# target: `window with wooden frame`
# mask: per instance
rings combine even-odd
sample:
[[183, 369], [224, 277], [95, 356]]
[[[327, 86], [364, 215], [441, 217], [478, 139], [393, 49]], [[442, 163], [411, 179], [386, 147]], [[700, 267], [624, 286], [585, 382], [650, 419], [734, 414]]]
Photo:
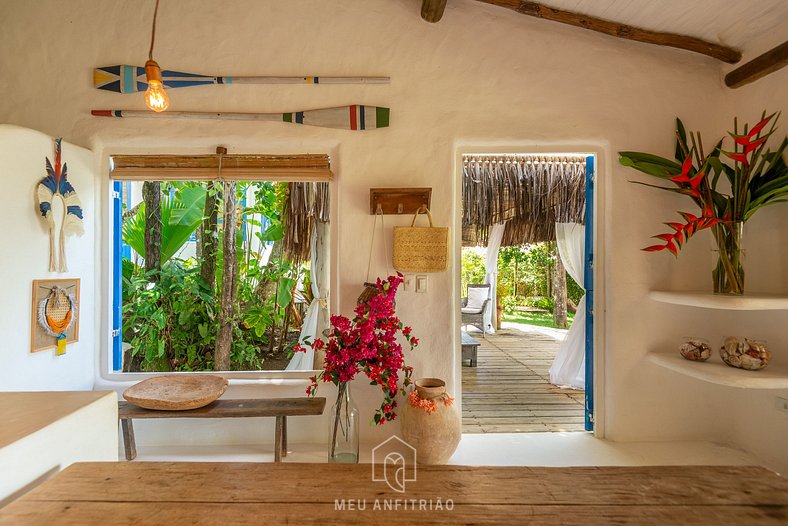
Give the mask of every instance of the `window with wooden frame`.
[[330, 183], [332, 176], [328, 155], [229, 155], [220, 147], [215, 155], [112, 155], [109, 170], [113, 185], [113, 324], [112, 371], [118, 372], [314, 370], [314, 355], [311, 351], [292, 353], [297, 342], [314, 338], [328, 322]]

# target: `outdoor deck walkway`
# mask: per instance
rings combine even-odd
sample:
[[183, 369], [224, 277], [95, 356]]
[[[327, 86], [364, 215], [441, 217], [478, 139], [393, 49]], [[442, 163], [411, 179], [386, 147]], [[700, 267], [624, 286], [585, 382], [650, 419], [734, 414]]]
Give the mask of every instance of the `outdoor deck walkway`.
[[550, 384], [548, 371], [561, 342], [545, 334], [537, 332], [525, 332], [510, 328], [505, 328], [484, 339], [479, 331], [469, 333], [480, 343], [477, 368], [462, 366], [463, 381], [463, 433], [494, 433], [584, 431], [584, 392], [576, 390], [561, 389]]

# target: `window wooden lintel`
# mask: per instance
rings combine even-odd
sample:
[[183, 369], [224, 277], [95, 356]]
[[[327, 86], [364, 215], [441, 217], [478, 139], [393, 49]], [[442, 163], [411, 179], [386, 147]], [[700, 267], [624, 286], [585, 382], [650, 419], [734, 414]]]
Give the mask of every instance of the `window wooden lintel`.
[[[232, 180], [305, 181], [330, 181], [332, 177], [329, 156], [320, 154], [284, 155], [231, 154], [221, 156], [221, 179]], [[220, 156], [215, 154], [208, 155], [114, 155], [111, 159], [111, 178], [117, 180], [214, 180], [219, 179]]]

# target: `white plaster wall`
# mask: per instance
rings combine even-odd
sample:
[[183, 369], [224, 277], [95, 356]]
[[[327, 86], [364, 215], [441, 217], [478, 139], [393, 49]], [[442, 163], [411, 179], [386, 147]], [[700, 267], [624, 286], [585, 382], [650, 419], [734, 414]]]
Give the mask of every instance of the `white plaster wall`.
[[[96, 352], [95, 273], [95, 210], [93, 204], [96, 191], [94, 157], [91, 151], [62, 141], [62, 160], [68, 164], [68, 176], [83, 204], [85, 233], [80, 237], [67, 237], [66, 250], [69, 271], [65, 273], [49, 272], [49, 229], [39, 215], [35, 191], [39, 182], [45, 175], [45, 156], [53, 162], [54, 144], [52, 137], [43, 133], [9, 125], [0, 125], [0, 181], [3, 189], [0, 210], [0, 273], [3, 285], [0, 300], [0, 361], [0, 391], [92, 389], [94, 381], [94, 357]], [[79, 341], [68, 345], [66, 354], [58, 357], [53, 349], [30, 353], [32, 295], [32, 279], [80, 278]]]
[[[150, 9], [135, 2], [43, 1], [21, 4], [0, 0], [0, 68], [17, 74], [0, 77], [0, 120], [56, 133], [95, 150], [104, 166], [107, 153], [121, 151], [210, 152], [220, 143], [233, 152], [284, 153], [331, 152], [338, 188], [338, 285], [333, 292], [342, 312], [349, 313], [363, 282], [373, 220], [367, 211], [370, 186], [433, 186], [433, 212], [438, 224], [453, 224], [458, 213], [456, 151], [463, 149], [553, 151], [583, 144], [600, 155], [598, 190], [605, 207], [600, 213], [603, 236], [607, 327], [601, 328], [605, 339], [605, 429], [614, 440], [710, 439], [751, 445], [730, 426], [730, 391], [679, 377], [645, 362], [646, 351], [674, 345], [677, 337], [700, 331], [713, 337], [725, 328], [725, 317], [712, 322], [705, 311], [660, 306], [645, 297], [649, 288], [710, 288], [710, 238], [700, 233], [678, 260], [664, 254], [644, 254], [638, 250], [679, 210], [689, 206], [684, 199], [627, 183], [641, 176], [616, 164], [616, 151], [627, 149], [671, 155], [673, 120], [677, 115], [710, 140], [724, 131], [736, 109], [734, 95], [721, 84], [721, 66], [713, 60], [682, 51], [634, 43], [534, 19], [468, 0], [451, 1], [440, 24], [422, 22], [417, 0], [317, 1], [191, 1], [187, 10], [171, 1], [160, 8], [155, 57], [164, 68], [216, 74], [330, 74], [391, 75], [389, 86], [224, 86], [172, 90], [172, 110], [284, 111], [358, 103], [391, 106], [391, 128], [360, 133], [266, 123], [109, 120], [89, 117], [90, 108], [143, 108], [142, 97], [93, 91], [90, 71], [96, 66], [143, 61], [147, 49]], [[451, 271], [430, 276], [429, 293], [403, 295], [398, 306], [401, 315], [423, 342], [410, 360], [419, 376], [441, 376], [455, 393], [459, 390], [454, 312], [459, 296], [456, 260]], [[774, 258], [750, 268], [753, 290], [768, 283], [759, 276], [784, 272], [785, 254], [762, 239], [755, 248]], [[221, 441], [259, 440], [259, 429], [227, 422]], [[760, 223], [768, 235], [784, 236], [788, 209], [769, 211], [773, 220]], [[370, 414], [378, 399], [373, 389], [360, 382], [354, 389], [365, 416]], [[303, 386], [260, 385], [244, 388], [258, 394], [293, 395]], [[396, 422], [381, 428], [362, 428], [363, 439], [373, 441], [398, 430]], [[754, 427], [772, 437], [779, 415], [766, 412]], [[785, 458], [774, 437], [764, 441], [767, 458]], [[759, 318], [769, 328], [783, 322], [785, 315], [768, 313]], [[760, 404], [762, 395], [741, 391], [735, 399]], [[215, 440], [192, 425], [188, 440]], [[159, 437], [140, 432], [140, 439], [172, 440], [174, 428]], [[95, 189], [105, 213], [106, 182]], [[386, 218], [387, 227], [405, 224], [406, 218]], [[786, 339], [774, 330], [767, 336], [779, 344]], [[107, 247], [105, 239], [100, 251], [105, 274]], [[782, 291], [788, 293], [788, 280], [775, 277]], [[386, 267], [380, 252], [375, 263], [379, 273]]]
[[[788, 471], [788, 413], [776, 411], [775, 396], [788, 399], [788, 390], [755, 392], [742, 396], [738, 390], [725, 392], [720, 402], [729, 407], [729, 419], [735, 442], [762, 458], [785, 476]], [[761, 210], [748, 224], [748, 238], [752, 249], [747, 257], [759, 259], [759, 272], [750, 272], [747, 278], [759, 290], [767, 290], [770, 285], [782, 291], [788, 291], [788, 205], [783, 204]], [[752, 123], [758, 119], [763, 111], [770, 112], [781, 111], [781, 130], [784, 135], [788, 129], [788, 67], [733, 92], [732, 108], [728, 112], [729, 118], [736, 114]], [[771, 344], [775, 362], [788, 363], [788, 339], [785, 328], [788, 324], [788, 311], [767, 316], [756, 314], [743, 321], [736, 319], [734, 323], [742, 323], [753, 334], [764, 334]], [[771, 44], [762, 51], [772, 48]]]
[[75, 462], [105, 462], [118, 460], [117, 442], [118, 438], [117, 413], [116, 398], [109, 394], [55, 421], [39, 430], [0, 449], [0, 507], [14, 500], [48, 478]]

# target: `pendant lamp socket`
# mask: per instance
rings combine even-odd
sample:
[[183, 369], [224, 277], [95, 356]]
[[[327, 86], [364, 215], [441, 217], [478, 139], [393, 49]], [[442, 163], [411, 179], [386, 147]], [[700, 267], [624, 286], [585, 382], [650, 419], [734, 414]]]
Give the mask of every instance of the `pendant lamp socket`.
[[151, 59], [145, 63], [145, 69], [148, 87], [145, 96], [146, 105], [151, 109], [157, 112], [165, 111], [169, 106], [169, 98], [163, 86], [161, 72], [161, 70], [157, 62]]

